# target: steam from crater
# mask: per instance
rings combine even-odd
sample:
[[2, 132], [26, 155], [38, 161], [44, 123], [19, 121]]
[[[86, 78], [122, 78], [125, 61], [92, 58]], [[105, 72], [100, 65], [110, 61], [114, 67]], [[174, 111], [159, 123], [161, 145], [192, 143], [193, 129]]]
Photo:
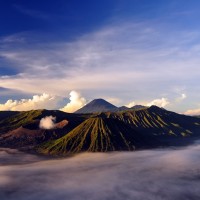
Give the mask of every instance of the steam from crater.
[[40, 127], [42, 129], [51, 129], [55, 128], [56, 117], [51, 116], [47, 116], [43, 118], [40, 120], [39, 128]]

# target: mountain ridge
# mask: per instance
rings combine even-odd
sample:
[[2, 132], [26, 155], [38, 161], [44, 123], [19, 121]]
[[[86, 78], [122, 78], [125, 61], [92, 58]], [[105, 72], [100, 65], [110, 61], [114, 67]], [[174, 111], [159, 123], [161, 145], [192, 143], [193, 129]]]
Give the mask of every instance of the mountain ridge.
[[[9, 117], [7, 116], [2, 120], [0, 120], [0, 146], [13, 148], [18, 148], [30, 145], [37, 145], [41, 143], [50, 139], [55, 139], [60, 137], [64, 135], [75, 127], [80, 123], [85, 120], [85, 117], [80, 115], [71, 113], [67, 113], [57, 110], [48, 110], [42, 109], [40, 110], [35, 110], [25, 111], [14, 113]], [[49, 116], [56, 117], [56, 121], [54, 128], [50, 129], [41, 129], [39, 125], [41, 119]]]
[[98, 152], [127, 150], [128, 151], [137, 149], [148, 148], [171, 145], [175, 145], [189, 142], [189, 138], [200, 137], [199, 131], [200, 129], [200, 119], [182, 115], [169, 111], [163, 109], [156, 106], [151, 106], [151, 107], [138, 110], [133, 110], [121, 112], [105, 112], [97, 113], [80, 124], [80, 125], [64, 136], [54, 141], [47, 142], [44, 146], [39, 147], [38, 152], [53, 155], [62, 155], [87, 151]]
[[[51, 155], [70, 155], [75, 153], [86, 152], [128, 151], [169, 146], [184, 145], [193, 142], [196, 138], [200, 138], [200, 118], [178, 114], [156, 106], [146, 107], [141, 105], [131, 108], [121, 107], [121, 110], [117, 107], [101, 99], [97, 101], [103, 102], [104, 109], [106, 104], [109, 108], [113, 108], [113, 110], [102, 111], [100, 108], [99, 112], [89, 113], [67, 113], [56, 110], [36, 110], [17, 112], [11, 112], [1, 111], [0, 128], [0, 146], [5, 147], [23, 149], [31, 149], [35, 152]], [[56, 117], [56, 122], [53, 128], [49, 130], [39, 128], [40, 120], [49, 116]]]
[[100, 112], [108, 112], [108, 111], [113, 112], [128, 111], [126, 110], [140, 109], [144, 108], [147, 106], [138, 105], [132, 106], [134, 107], [129, 108], [125, 106], [118, 107], [105, 100], [101, 98], [99, 98], [91, 101], [87, 104], [81, 108], [74, 112], [74, 113], [81, 114], [91, 113]]

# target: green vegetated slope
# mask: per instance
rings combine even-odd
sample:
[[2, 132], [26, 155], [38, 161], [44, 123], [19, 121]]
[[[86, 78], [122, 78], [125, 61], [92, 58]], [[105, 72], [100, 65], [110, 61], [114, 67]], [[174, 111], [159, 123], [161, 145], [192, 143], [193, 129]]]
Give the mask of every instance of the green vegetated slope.
[[[5, 132], [13, 130], [21, 126], [26, 126], [30, 128], [31, 129], [38, 128], [39, 123], [40, 119], [47, 116], [51, 116], [56, 117], [56, 121], [58, 122], [65, 119], [69, 119], [70, 123], [75, 125], [73, 126], [75, 126], [84, 120], [86, 116], [79, 115], [71, 113], [67, 113], [57, 110], [46, 110], [43, 109], [39, 110], [35, 110], [18, 112], [14, 112], [11, 116], [7, 116], [0, 120], [0, 134], [4, 133]], [[6, 116], [2, 113], [7, 113], [1, 110], [0, 114]], [[33, 126], [36, 124], [37, 127]]]
[[[49, 140], [58, 138], [64, 135], [69, 132], [77, 126], [84, 121], [87, 116], [83, 116], [75, 114], [71, 114], [56, 110], [33, 110], [29, 111], [18, 112], [9, 116], [6, 116], [3, 111], [1, 112], [4, 119], [0, 120], [0, 146], [15, 148], [23, 147], [29, 145], [33, 146]], [[44, 117], [48, 117], [46, 116], [51, 116], [56, 117], [56, 121], [55, 128], [49, 130], [43, 129], [39, 127], [40, 120]]]
[[[50, 142], [44, 145], [44, 152], [49, 152], [53, 154], [65, 154], [69, 152], [74, 153], [85, 151], [100, 152], [104, 151], [127, 150], [133, 150], [136, 148], [133, 144], [134, 139], [133, 134], [129, 134], [130, 130], [130, 127], [124, 125], [122, 122], [115, 119], [99, 117], [93, 117], [86, 120], [68, 134], [60, 139]], [[139, 142], [137, 136], [135, 142]]]
[[[0, 134], [4, 133], [8, 131], [13, 130], [21, 126], [26, 125], [35, 121], [38, 116], [41, 116], [44, 110], [30, 110], [32, 111], [27, 111], [19, 112], [11, 116], [5, 117], [0, 121]], [[2, 115], [6, 112], [1, 111]]]
[[128, 150], [141, 149], [141, 148], [161, 146], [170, 144], [170, 141], [179, 138], [190, 138], [199, 135], [200, 125], [200, 119], [192, 117], [181, 115], [153, 106], [152, 107], [129, 111], [119, 112], [112, 112], [98, 113], [87, 119], [67, 134], [59, 139], [47, 142], [38, 148], [39, 152], [53, 155], [58, 154], [62, 155], [86, 151], [97, 152]]

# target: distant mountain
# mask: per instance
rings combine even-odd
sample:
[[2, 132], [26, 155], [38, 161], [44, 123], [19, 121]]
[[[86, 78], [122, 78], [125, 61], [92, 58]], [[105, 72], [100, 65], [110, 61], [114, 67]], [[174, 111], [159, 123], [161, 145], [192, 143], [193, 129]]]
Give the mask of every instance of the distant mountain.
[[131, 109], [138, 110], [139, 109], [148, 108], [146, 106], [140, 105], [136, 105], [130, 108]]
[[115, 107], [117, 108], [110, 110], [113, 112], [117, 112], [126, 111], [130, 109], [131, 108], [129, 108], [125, 106], [120, 106], [122, 107]]
[[80, 124], [67, 134], [56, 140], [50, 141], [43, 145], [38, 150], [39, 152], [47, 154], [58, 154], [62, 155], [87, 151], [98, 152], [130, 150], [148, 148], [164, 146], [185, 144], [191, 142], [191, 139], [196, 137], [200, 138], [200, 119], [174, 113], [152, 105], [151, 107], [137, 110], [133, 110], [122, 112], [108, 112], [91, 115], [91, 116]]
[[137, 110], [146, 108], [148, 107], [140, 105], [136, 105], [134, 106], [130, 108], [129, 108], [125, 106], [118, 107], [114, 109], [110, 110], [110, 112], [119, 112], [131, 110]]
[[80, 113], [84, 114], [89, 113], [106, 112], [117, 112], [130, 110], [134, 110], [146, 108], [145, 106], [140, 105], [136, 105], [130, 108], [129, 108], [125, 106], [117, 107], [114, 105], [110, 103], [103, 99], [94, 99], [94, 100], [90, 102], [86, 105], [80, 109], [75, 112], [76, 113]]
[[88, 113], [103, 112], [110, 111], [118, 108], [112, 104], [108, 102], [103, 99], [95, 99], [80, 109], [75, 112], [76, 113]]

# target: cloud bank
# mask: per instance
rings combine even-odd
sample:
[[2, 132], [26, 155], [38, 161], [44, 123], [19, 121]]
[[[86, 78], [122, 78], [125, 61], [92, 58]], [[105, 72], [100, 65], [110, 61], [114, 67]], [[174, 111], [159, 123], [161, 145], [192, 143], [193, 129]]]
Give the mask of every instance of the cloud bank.
[[146, 104], [148, 106], [150, 106], [155, 105], [159, 107], [163, 107], [163, 108], [167, 106], [169, 103], [168, 99], [166, 98], [162, 98], [160, 99], [156, 99]]
[[55, 126], [56, 117], [51, 116], [47, 116], [45, 117], [40, 120], [39, 127], [42, 129], [53, 129]]
[[56, 106], [57, 102], [57, 100], [55, 96], [48, 94], [44, 93], [41, 95], [35, 95], [31, 98], [33, 99], [27, 99], [15, 100], [9, 99], [6, 103], [2, 104], [0, 104], [0, 111], [10, 110], [13, 111], [24, 111], [38, 109], [44, 109], [44, 108], [48, 109], [48, 108], [50, 109]]
[[[29, 199], [30, 200], [40, 199], [47, 200], [61, 199], [80, 200], [84, 199], [99, 200], [105, 199], [108, 200], [114, 199], [119, 200], [125, 199], [130, 200], [139, 200], [143, 199], [150, 200], [171, 200], [180, 199], [184, 200], [193, 199], [200, 199], [200, 181], [199, 177], [200, 165], [200, 145], [196, 144], [190, 147], [179, 149], [168, 149], [148, 150], [135, 152], [103, 153], [90, 153], [80, 154], [74, 157], [63, 159], [42, 160], [32, 155], [28, 155], [14, 150], [10, 151], [4, 149], [0, 151], [0, 157], [1, 161], [0, 168], [0, 200], [14, 200], [18, 199], [23, 200]], [[20, 156], [20, 160], [14, 159]]]
[[70, 94], [70, 101], [67, 105], [60, 109], [62, 111], [72, 113], [74, 112], [85, 105], [86, 103], [86, 102], [85, 98], [80, 95], [81, 94], [75, 91], [71, 91]]
[[164, 107], [163, 108], [167, 106], [169, 103], [170, 105], [170, 103], [167, 98], [161, 98], [159, 99], [155, 99], [149, 102], [143, 102], [145, 101], [137, 102], [133, 101], [125, 105], [126, 106], [130, 108], [136, 105], [140, 105], [149, 106], [149, 107], [153, 105], [160, 107]]
[[66, 101], [66, 99], [65, 98], [60, 96], [52, 95], [45, 93], [44, 93], [41, 95], [35, 95], [30, 99], [29, 99], [14, 100], [10, 99], [5, 102], [6, 103], [0, 104], [0, 111], [8, 111], [6, 110], [15, 111], [25, 111], [39, 109], [51, 109], [49, 110], [55, 109], [59, 109], [65, 112], [73, 112], [77, 110], [86, 104], [86, 102], [85, 98], [80, 95], [81, 94], [76, 91], [71, 91], [70, 94], [70, 99], [69, 97], [70, 102], [66, 104], [63, 108], [60, 108], [60, 102]]
[[190, 109], [192, 110], [187, 110], [184, 114], [193, 116], [198, 115], [200, 115], [200, 109]]
[[126, 107], [130, 108], [136, 105], [137, 104], [133, 101], [125, 105]]

